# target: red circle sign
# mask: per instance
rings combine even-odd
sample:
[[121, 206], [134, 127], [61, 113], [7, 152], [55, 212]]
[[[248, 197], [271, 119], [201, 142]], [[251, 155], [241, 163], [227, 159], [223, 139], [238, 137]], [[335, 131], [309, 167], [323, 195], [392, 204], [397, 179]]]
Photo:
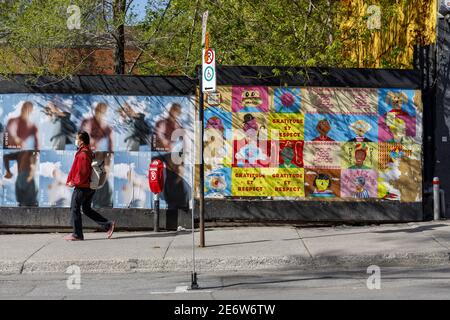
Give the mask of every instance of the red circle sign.
[[208, 49], [205, 53], [205, 63], [207, 64], [211, 64], [214, 60], [214, 51], [212, 49]]

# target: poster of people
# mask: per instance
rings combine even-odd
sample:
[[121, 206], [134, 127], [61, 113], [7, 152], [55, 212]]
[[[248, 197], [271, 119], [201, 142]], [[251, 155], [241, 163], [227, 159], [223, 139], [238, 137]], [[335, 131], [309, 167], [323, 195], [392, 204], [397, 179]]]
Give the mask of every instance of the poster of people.
[[[423, 111], [420, 91], [401, 89], [379, 88], [283, 87], [249, 86], [219, 86], [217, 92], [208, 94], [213, 98], [205, 99], [205, 133], [205, 146], [219, 140], [223, 151], [215, 153], [220, 161], [211, 162], [205, 172], [205, 196], [210, 198], [237, 197], [271, 197], [308, 200], [359, 201], [375, 199], [409, 202], [421, 202], [422, 117]], [[231, 153], [225, 147], [231, 147]], [[231, 154], [232, 159], [226, 158]]]
[[[103, 163], [107, 178], [103, 187], [97, 190], [93, 199], [93, 208], [150, 208], [152, 204], [147, 178], [148, 165], [153, 157], [163, 157], [170, 166], [172, 158], [183, 160], [168, 167], [168, 176], [174, 175], [173, 179], [168, 181], [168, 188], [173, 188], [186, 198], [186, 192], [191, 193], [194, 147], [194, 96], [124, 96], [77, 94], [2, 94], [0, 98], [0, 188], [0, 205], [10, 207], [20, 206], [69, 207], [72, 191], [65, 184], [77, 148], [74, 143], [76, 132], [87, 131], [91, 139], [91, 148], [95, 155], [96, 160]], [[177, 201], [168, 196], [170, 203]], [[228, 126], [231, 133], [231, 117]], [[231, 148], [229, 158], [231, 163]]]

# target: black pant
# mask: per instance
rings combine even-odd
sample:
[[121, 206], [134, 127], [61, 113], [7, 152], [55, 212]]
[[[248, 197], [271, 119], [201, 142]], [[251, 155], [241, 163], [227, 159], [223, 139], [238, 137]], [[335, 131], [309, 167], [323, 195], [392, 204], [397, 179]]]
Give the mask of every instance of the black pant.
[[107, 231], [110, 227], [111, 223], [97, 212], [91, 208], [92, 201], [95, 191], [89, 188], [75, 188], [72, 195], [71, 204], [71, 214], [73, 230], [74, 230], [73, 235], [80, 239], [84, 239], [82, 227], [82, 223], [81, 210], [82, 210], [84, 214], [93, 220], [101, 226], [103, 230]]

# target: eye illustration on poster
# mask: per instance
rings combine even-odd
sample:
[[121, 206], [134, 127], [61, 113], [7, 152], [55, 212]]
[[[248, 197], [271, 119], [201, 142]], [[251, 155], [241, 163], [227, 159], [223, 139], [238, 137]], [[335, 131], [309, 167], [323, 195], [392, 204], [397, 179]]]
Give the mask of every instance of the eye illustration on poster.
[[232, 124], [231, 113], [218, 109], [210, 109], [205, 110], [204, 135], [204, 157], [205, 165], [210, 167], [222, 164], [230, 166], [231, 164], [231, 160], [232, 146], [230, 142], [232, 137]]
[[417, 109], [414, 100], [415, 91], [411, 90], [387, 89], [381, 89], [379, 93], [379, 141], [398, 143], [414, 143], [417, 139], [417, 132], [416, 127], [417, 123], [416, 119]]
[[379, 198], [389, 200], [397, 200], [405, 202], [412, 202], [421, 201], [421, 181], [422, 177], [421, 168], [421, 146], [416, 144], [407, 145], [388, 143], [381, 143], [379, 146], [379, 186], [378, 190], [379, 194]]
[[67, 177], [73, 162], [76, 151], [52, 151], [41, 151], [40, 155], [39, 176], [39, 187], [40, 191], [39, 196], [39, 207], [70, 207], [72, 193], [73, 189], [66, 186]]
[[114, 208], [151, 208], [152, 196], [148, 186], [148, 166], [151, 161], [151, 153], [133, 152], [116, 152], [114, 155]]
[[39, 153], [31, 150], [22, 151], [16, 150], [4, 150], [2, 159], [4, 172], [3, 179], [3, 205], [11, 207], [31, 206], [30, 207], [38, 206], [39, 174]]
[[305, 175], [305, 192], [307, 197], [328, 199], [331, 198], [340, 198], [340, 183], [341, 185], [340, 176], [340, 170], [332, 169], [307, 169]]
[[91, 149], [94, 151], [102, 151], [113, 152], [113, 119], [115, 118], [114, 111], [114, 107], [115, 101], [114, 97], [108, 96], [84, 95], [76, 95], [74, 97], [77, 108], [81, 106], [80, 110], [82, 110], [81, 119], [79, 129], [81, 131], [85, 131], [90, 135], [91, 145]]
[[269, 112], [269, 100], [268, 87], [258, 86], [232, 86], [232, 112], [245, 112], [249, 113], [256, 112]]
[[231, 168], [223, 167], [221, 168], [216, 168], [212, 170], [205, 171], [205, 196], [219, 198], [224, 197], [231, 196]]
[[148, 97], [133, 96], [129, 97], [116, 96], [115, 111], [116, 117], [115, 115], [114, 131], [115, 137], [114, 141], [115, 145], [114, 150], [119, 151], [151, 151], [151, 139], [152, 135], [151, 118], [155, 116], [155, 112], [152, 112], [150, 102]]
[[352, 170], [343, 170], [341, 176], [341, 195], [342, 197], [359, 199], [376, 198], [378, 197], [378, 177], [377, 171], [373, 170], [365, 170], [356, 169]]
[[114, 157], [113, 153], [105, 152], [95, 152], [95, 160], [99, 163], [103, 163], [104, 169], [106, 173], [106, 179], [105, 183], [101, 188], [97, 189], [94, 195], [93, 200], [93, 208], [108, 208], [113, 206], [113, 194], [114, 178], [113, 173], [114, 161]]
[[194, 107], [194, 100], [189, 97], [150, 96], [148, 100], [151, 107], [152, 120], [151, 125], [153, 129], [152, 138], [152, 151], [163, 152], [182, 152], [189, 149], [188, 145], [193, 143], [193, 125], [194, 117], [193, 113]]
[[74, 101], [72, 95], [40, 95], [34, 97], [34, 100], [39, 107], [41, 112], [40, 121], [40, 126], [43, 130], [40, 130], [41, 150], [76, 150], [75, 137], [80, 120], [79, 110], [74, 107]]
[[23, 94], [12, 94], [10, 95], [4, 95], [0, 101], [1, 102], [0, 109], [3, 111], [0, 117], [0, 121], [3, 127], [3, 149], [9, 149], [34, 150], [39, 150], [39, 123], [40, 113], [36, 103], [33, 103], [33, 95]]
[[299, 113], [301, 108], [301, 92], [300, 88], [295, 88], [288, 87], [284, 88], [274, 88], [274, 102], [275, 112], [280, 113]]

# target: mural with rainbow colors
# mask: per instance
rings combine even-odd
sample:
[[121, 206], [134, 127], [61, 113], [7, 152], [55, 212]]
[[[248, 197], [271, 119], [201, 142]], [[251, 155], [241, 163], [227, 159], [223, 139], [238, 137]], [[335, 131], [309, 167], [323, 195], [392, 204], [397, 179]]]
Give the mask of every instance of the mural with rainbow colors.
[[422, 119], [423, 109], [420, 90], [408, 90], [384, 88], [277, 87], [255, 86], [219, 86], [217, 92], [205, 95], [204, 117], [205, 198], [250, 197], [277, 199], [329, 201], [368, 201], [378, 199], [389, 201], [422, 202]]

